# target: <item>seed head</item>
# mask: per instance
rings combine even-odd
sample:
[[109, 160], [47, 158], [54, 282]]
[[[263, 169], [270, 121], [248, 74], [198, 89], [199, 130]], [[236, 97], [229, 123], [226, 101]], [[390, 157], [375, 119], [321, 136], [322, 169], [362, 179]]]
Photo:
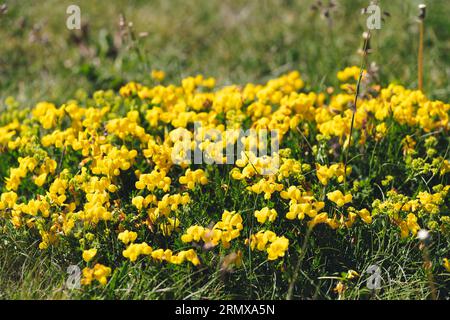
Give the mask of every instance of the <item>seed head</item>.
[[423, 21], [425, 19], [426, 15], [426, 6], [425, 4], [421, 4], [418, 6], [419, 10], [419, 16], [418, 16], [420, 21]]
[[426, 229], [422, 229], [420, 230], [419, 230], [417, 234], [417, 238], [421, 241], [426, 241], [428, 240], [430, 236], [429, 231], [425, 230]]

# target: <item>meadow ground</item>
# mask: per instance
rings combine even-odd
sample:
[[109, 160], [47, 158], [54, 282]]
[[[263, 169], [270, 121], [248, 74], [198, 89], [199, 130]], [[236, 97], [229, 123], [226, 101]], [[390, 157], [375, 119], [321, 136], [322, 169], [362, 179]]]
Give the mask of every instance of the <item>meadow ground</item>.
[[[267, 199], [246, 189], [257, 181], [232, 179], [232, 167], [198, 166], [208, 174], [208, 183], [189, 190], [177, 183], [185, 171], [176, 168], [169, 172], [173, 182], [171, 192], [189, 192], [192, 202], [178, 211], [185, 217], [176, 233], [159, 235], [139, 226], [127, 215], [140, 217], [140, 210], [132, 200], [141, 194], [134, 187], [137, 180], [132, 172], [121, 168], [118, 196], [110, 199], [122, 201], [127, 217], [124, 222], [100, 223], [97, 229], [88, 230], [96, 239], [87, 239], [85, 234], [64, 238], [59, 245], [39, 250], [43, 238], [31, 222], [14, 222], [6, 205], [0, 205], [0, 298], [15, 299], [115, 299], [231, 299], [235, 298], [284, 299], [288, 295], [296, 299], [428, 299], [437, 292], [439, 298], [450, 298], [450, 275], [441, 262], [450, 256], [450, 222], [439, 217], [449, 217], [449, 196], [442, 190], [449, 182], [449, 174], [441, 164], [449, 158], [448, 118], [447, 105], [439, 107], [445, 114], [436, 113], [421, 121], [416, 113], [410, 123], [397, 115], [386, 121], [387, 131], [378, 126], [365, 146], [362, 141], [363, 124], [356, 122], [354, 139], [362, 143], [349, 150], [352, 169], [347, 186], [342, 183], [342, 174], [331, 174], [329, 183], [321, 183], [315, 164], [328, 165], [345, 162], [344, 139], [320, 139], [315, 134], [325, 134], [322, 120], [297, 118], [301, 131], [292, 126], [281, 147], [291, 149], [290, 157], [303, 165], [298, 177], [289, 177], [281, 182], [286, 187], [297, 185], [324, 201], [328, 212], [340, 212], [340, 206], [326, 195], [336, 189], [353, 190], [355, 210], [366, 208], [372, 213], [379, 210], [370, 225], [358, 221], [352, 229], [346, 220], [335, 230], [322, 224], [310, 230], [306, 223], [293, 224], [284, 217], [291, 208], [281, 195]], [[232, 84], [263, 83], [298, 69], [305, 84], [296, 88], [304, 92], [327, 93], [325, 104], [332, 103], [334, 93], [342, 92], [346, 99], [353, 95], [340, 88], [336, 74], [349, 66], [360, 65], [366, 17], [359, 12], [369, 1], [334, 1], [337, 5], [329, 8], [326, 0], [321, 7], [313, 0], [147, 1], [91, 1], [51, 0], [40, 1], [6, 1], [7, 9], [0, 10], [0, 128], [15, 119], [24, 120], [39, 101], [53, 102], [58, 107], [72, 99], [77, 99], [81, 106], [117, 104], [109, 119], [135, 117], [126, 113], [137, 109], [147, 132], [160, 137], [179, 125], [154, 128], [145, 110], [151, 104], [130, 88], [115, 100], [111, 92], [91, 98], [96, 91], [113, 89], [116, 95], [130, 80], [149, 87], [156, 83], [150, 75], [152, 70], [164, 70], [166, 75], [163, 83], [180, 85], [182, 79], [199, 74], [215, 78], [217, 89]], [[372, 31], [368, 63], [376, 63], [376, 83], [385, 89], [390, 84], [398, 84], [410, 89], [418, 87], [417, 55], [419, 43], [417, 16], [419, 1], [382, 1], [383, 20], [381, 29]], [[425, 25], [424, 92], [430, 101], [450, 102], [450, 6], [447, 0], [429, 0]], [[222, 243], [219, 250], [202, 250], [179, 239], [191, 225], [209, 226], [218, 221], [225, 209], [242, 214], [245, 233], [240, 245], [232, 243], [230, 251]], [[122, 256], [123, 245], [114, 233], [125, 229], [138, 231], [139, 243], [145, 239], [152, 247], [197, 248], [202, 264], [160, 264], [147, 261], [130, 262]], [[57, 162], [58, 169], [76, 167], [83, 157], [80, 151], [69, 152], [45, 143], [30, 151], [8, 147], [0, 136], [0, 193], [10, 192], [6, 180], [11, 174], [10, 169], [18, 166], [18, 156], [27, 156], [39, 149]], [[83, 261], [81, 253], [91, 245], [99, 249], [96, 259], [113, 269], [106, 286], [94, 284], [73, 290], [67, 289], [68, 265], [93, 266]], [[290, 240], [289, 250], [273, 262], [244, 244], [244, 239], [263, 229], [270, 229]], [[388, 205], [418, 200], [419, 227], [431, 230], [432, 240], [425, 249], [416, 236], [415, 223], [407, 211], [392, 214]], [[17, 191], [22, 201], [29, 201], [37, 194], [44, 195], [51, 183], [36, 187], [30, 175]], [[144, 154], [146, 148], [132, 141], [116, 139], [110, 143], [138, 150], [140, 159], [134, 168], [150, 173], [153, 169]], [[81, 8], [82, 32], [66, 29], [66, 7], [75, 3]], [[275, 208], [279, 216], [273, 224], [259, 226], [253, 214], [264, 207]], [[367, 289], [368, 267], [379, 265], [383, 278], [381, 291]], [[421, 192], [443, 195], [431, 210], [418, 198]], [[259, 118], [243, 107], [248, 116], [244, 126], [255, 124]], [[417, 143], [415, 155], [406, 147], [407, 135]], [[49, 132], [34, 126], [33, 134], [41, 138]], [[62, 121], [49, 127], [65, 130], [68, 125]], [[389, 191], [393, 189], [409, 198], [401, 200]], [[368, 93], [360, 101], [379, 101]], [[227, 257], [232, 260], [230, 270], [223, 267]], [[320, 98], [314, 98], [314, 108], [321, 109]], [[35, 123], [45, 127], [44, 121], [33, 115]], [[402, 221], [406, 224], [408, 236], [403, 238]], [[236, 263], [236, 253], [243, 254], [242, 262]], [[385, 203], [383, 208], [373, 202], [377, 199]], [[281, 104], [272, 102], [273, 112]], [[160, 198], [167, 190], [155, 192]], [[196, 112], [208, 107], [208, 101]]]

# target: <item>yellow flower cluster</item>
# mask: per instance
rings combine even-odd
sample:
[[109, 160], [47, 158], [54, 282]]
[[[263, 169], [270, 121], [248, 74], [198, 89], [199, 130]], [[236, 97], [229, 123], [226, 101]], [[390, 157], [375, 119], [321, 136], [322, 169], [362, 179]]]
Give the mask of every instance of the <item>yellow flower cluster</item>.
[[92, 165], [92, 172], [97, 175], [103, 174], [109, 177], [119, 176], [121, 171], [127, 171], [131, 166], [135, 157], [137, 156], [137, 150], [128, 150], [124, 145], [119, 149], [108, 144], [102, 146], [101, 151], [101, 155], [94, 157]]
[[179, 251], [177, 254], [173, 254], [173, 252], [169, 249], [164, 250], [162, 249], [159, 249], [152, 251], [151, 255], [154, 260], [159, 261], [165, 261], [172, 264], [180, 264], [185, 261], [189, 261], [195, 266], [200, 265], [200, 260], [196, 252], [192, 249]]
[[129, 243], [133, 243], [136, 239], [137, 237], [137, 233], [132, 231], [131, 231], [126, 230], [120, 233], [119, 232], [118, 239], [121, 241], [126, 245]]
[[268, 260], [275, 260], [284, 256], [288, 248], [289, 244], [289, 240], [284, 236], [278, 237], [273, 231], [265, 230], [267, 231], [262, 230], [257, 233], [252, 235], [251, 235], [250, 239], [246, 239], [246, 244], [249, 244], [252, 251], [256, 248], [256, 249], [260, 251], [266, 251], [268, 255]]
[[[271, 175], [271, 180], [275, 180], [273, 175], [279, 171], [275, 168], [280, 162], [279, 156], [276, 153], [271, 156], [256, 157], [254, 153], [250, 151], [251, 152], [242, 152], [239, 159], [236, 160], [236, 167], [232, 169], [231, 175], [233, 179], [238, 180], [248, 179], [259, 176], [264, 175]], [[280, 175], [290, 175], [292, 172], [286, 173], [289, 167], [296, 170], [298, 167], [294, 165], [293, 161], [284, 165], [282, 173], [280, 170]], [[238, 168], [244, 168], [241, 170]]]
[[180, 205], [183, 206], [190, 202], [190, 198], [189, 194], [185, 193], [181, 194], [180, 193], [172, 195], [165, 194], [161, 200], [153, 203], [157, 206], [148, 209], [148, 214], [151, 220], [154, 221], [161, 216], [168, 216], [172, 211], [176, 211]]
[[32, 157], [24, 157], [26, 158], [18, 157], [19, 167], [10, 169], [10, 176], [6, 180], [6, 187], [8, 190], [12, 190], [16, 191], [18, 188], [22, 179], [25, 178], [28, 172], [33, 172], [37, 164], [37, 160]]
[[90, 261], [95, 257], [97, 253], [97, 249], [93, 248], [92, 249], [86, 250], [83, 251], [82, 256], [82, 257], [85, 262], [89, 262]]
[[152, 79], [156, 80], [160, 82], [163, 80], [164, 80], [165, 76], [165, 72], [161, 70], [152, 70], [151, 75]]
[[259, 223], [264, 224], [267, 220], [270, 222], [274, 222], [277, 217], [277, 213], [275, 209], [270, 209], [267, 207], [265, 207], [260, 210], [256, 210], [254, 213], [254, 215]]
[[283, 185], [276, 182], [273, 176], [272, 176], [268, 178], [261, 178], [259, 181], [252, 185], [247, 187], [247, 191], [248, 190], [254, 193], [259, 194], [264, 193], [264, 199], [268, 199], [267, 200], [271, 198], [273, 193], [277, 191], [278, 192], [282, 191], [283, 189]]
[[289, 210], [286, 215], [286, 219], [292, 220], [296, 219], [303, 220], [306, 214], [309, 218], [313, 218], [320, 213], [321, 210], [325, 207], [325, 203], [321, 201], [317, 201], [311, 192], [302, 191], [294, 185], [285, 190], [280, 193], [281, 198], [288, 200], [290, 200], [289, 205]]
[[0, 209], [3, 210], [8, 209], [6, 208], [12, 209], [16, 203], [18, 197], [16, 193], [13, 191], [9, 191], [11, 192], [6, 192], [1, 194], [0, 201]]
[[415, 236], [420, 228], [420, 227], [417, 222], [417, 218], [414, 214], [410, 213], [409, 213], [404, 221], [401, 221], [400, 223], [401, 237], [404, 238], [408, 237], [410, 233], [414, 236]]
[[444, 258], [443, 260], [443, 264], [445, 268], [449, 273], [450, 271], [450, 262], [448, 258]]
[[149, 255], [152, 253], [152, 249], [147, 243], [143, 242], [138, 244], [132, 243], [123, 251], [123, 256], [128, 259], [132, 262], [136, 261], [140, 254], [141, 255]]
[[44, 129], [49, 129], [55, 126], [59, 120], [63, 117], [64, 113], [64, 107], [57, 108], [53, 103], [43, 102], [38, 103], [33, 111], [33, 115], [41, 124]]
[[436, 192], [435, 193], [421, 192], [414, 198], [410, 198], [393, 190], [389, 191], [387, 199], [385, 201], [375, 200], [372, 204], [374, 208], [374, 215], [385, 214], [391, 217], [394, 223], [400, 228], [401, 236], [403, 239], [410, 235], [415, 236], [420, 228], [421, 228], [417, 218], [425, 215], [437, 218], [439, 221], [433, 221], [429, 223], [429, 227], [437, 229], [440, 220], [443, 229], [445, 229], [446, 216], [439, 216], [441, 209], [444, 204], [444, 200], [450, 192], [450, 185], [444, 186], [438, 185], [433, 188]]
[[[262, 84], [230, 85], [215, 89], [215, 79], [199, 76], [184, 78], [179, 85], [163, 85], [164, 71], [152, 71], [153, 86], [149, 87], [132, 82], [122, 87], [118, 95], [112, 91], [98, 91], [85, 101], [70, 101], [58, 107], [48, 102], [38, 103], [25, 121], [18, 119], [0, 125], [0, 222], [40, 237], [39, 248], [43, 250], [64, 243], [80, 243], [73, 251], [80, 253], [87, 266], [108, 257], [103, 248], [118, 248], [111, 241], [111, 233], [125, 246], [122, 256], [134, 262], [144, 255], [155, 262], [200, 264], [200, 257], [214, 247], [242, 249], [241, 234], [252, 234], [246, 243], [253, 249], [266, 252], [270, 261], [283, 258], [288, 250], [294, 224], [311, 229], [325, 225], [332, 229], [356, 228], [363, 224], [375, 228], [377, 219], [386, 218], [404, 239], [414, 237], [421, 227], [445, 234], [450, 230], [448, 203], [450, 162], [442, 150], [448, 134], [450, 105], [440, 101], [431, 101], [423, 93], [392, 84], [384, 88], [362, 94], [356, 106], [352, 106], [355, 94], [348, 90], [359, 77], [360, 68], [351, 67], [339, 72], [338, 79], [348, 85], [342, 92], [308, 92], [299, 73], [294, 71]], [[264, 143], [252, 136], [242, 136], [233, 129], [276, 131], [280, 149], [269, 155], [261, 155]], [[113, 271], [104, 265], [96, 264], [83, 270], [83, 284], [90, 284], [95, 280], [104, 285]], [[387, 142], [399, 144], [386, 150], [391, 153], [399, 152], [393, 171], [390, 165], [377, 167]], [[238, 143], [245, 147], [232, 157], [234, 163], [225, 164], [224, 152]], [[203, 163], [192, 162], [185, 158], [195, 151], [201, 151]], [[222, 212], [221, 219], [203, 202], [206, 197]], [[358, 155], [351, 158], [351, 166], [342, 162], [344, 152], [352, 153], [357, 149]], [[408, 196], [401, 193], [409, 184], [420, 186]], [[354, 115], [354, 125], [351, 146], [349, 136]], [[268, 221], [273, 231], [261, 230]], [[226, 206], [235, 208], [237, 212], [224, 210]], [[365, 177], [369, 165], [371, 177]], [[432, 185], [441, 178], [441, 185]], [[367, 157], [367, 164], [359, 157]]]
[[92, 268], [87, 267], [82, 270], [83, 277], [81, 280], [81, 284], [86, 285], [88, 285], [92, 283], [92, 281], [96, 280], [102, 285], [106, 285], [108, 280], [107, 279], [111, 274], [111, 268], [110, 268], [98, 263]]
[[160, 171], [155, 169], [151, 173], [147, 174], [139, 174], [139, 181], [136, 182], [135, 185], [138, 190], [142, 190], [147, 188], [147, 190], [152, 192], [156, 188], [161, 189], [166, 192], [169, 190], [171, 183], [171, 178], [166, 176], [166, 172], [163, 170]]
[[345, 195], [339, 190], [335, 190], [335, 191], [328, 193], [327, 192], [327, 197], [330, 201], [334, 202], [337, 206], [341, 207], [345, 205], [346, 204], [351, 202], [353, 197], [352, 196], [350, 193], [345, 194]]
[[360, 68], [356, 66], [351, 66], [353, 67], [348, 67], [343, 70], [338, 72], [337, 75], [338, 80], [342, 82], [348, 81], [350, 79], [357, 80], [359, 76], [360, 72]]
[[203, 241], [206, 247], [213, 247], [221, 243], [224, 248], [229, 248], [232, 240], [238, 238], [243, 227], [242, 223], [243, 221], [241, 215], [233, 211], [231, 212], [225, 210], [222, 215], [222, 219], [218, 222], [210, 229], [195, 225], [188, 228], [185, 234], [182, 235], [181, 240], [186, 243]]
[[191, 249], [186, 251], [186, 250], [181, 251], [175, 254], [169, 249], [164, 250], [162, 249], [153, 250], [147, 243], [134, 243], [137, 237], [137, 234], [138, 233], [126, 230], [118, 234], [118, 239], [124, 243], [127, 247], [122, 253], [124, 257], [128, 259], [132, 262], [136, 261], [140, 255], [144, 255], [149, 256], [155, 260], [160, 261], [166, 261], [173, 264], [181, 264], [186, 260], [191, 262], [192, 264], [197, 265], [201, 262], [200, 261], [195, 251]]
[[179, 178], [179, 182], [184, 185], [186, 185], [188, 189], [193, 190], [196, 184], [206, 185], [208, 182], [208, 180], [205, 173], [202, 169], [198, 169], [194, 171], [192, 171], [189, 169], [187, 169], [184, 175]]
[[[344, 181], [344, 165], [343, 163], [339, 163], [337, 164], [333, 164], [329, 166], [324, 165], [316, 164], [316, 173], [319, 180], [323, 185], [327, 185], [332, 178], [336, 177], [338, 182], [340, 183]], [[351, 168], [349, 165], [346, 169], [346, 176], [350, 175], [351, 173]]]

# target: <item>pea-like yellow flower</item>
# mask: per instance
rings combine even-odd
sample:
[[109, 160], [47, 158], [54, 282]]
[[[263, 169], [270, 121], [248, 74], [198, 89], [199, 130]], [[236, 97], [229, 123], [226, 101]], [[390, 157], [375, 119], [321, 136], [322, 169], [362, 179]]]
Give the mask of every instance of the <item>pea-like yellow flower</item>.
[[147, 243], [143, 242], [138, 244], [132, 243], [124, 250], [123, 251], [123, 256], [128, 259], [132, 262], [136, 261], [140, 254], [141, 255], [149, 255], [152, 253], [152, 249]]
[[448, 272], [450, 272], [450, 262], [448, 258], [444, 258], [443, 261], [443, 265]]
[[408, 228], [414, 236], [416, 235], [418, 230], [420, 230], [420, 227], [418, 223], [417, 222], [417, 218], [414, 214], [410, 213], [407, 216], [406, 223]]
[[186, 230], [186, 233], [181, 236], [181, 240], [186, 243], [194, 241], [198, 243], [201, 239], [207, 248], [217, 246], [220, 242], [224, 248], [228, 248], [232, 240], [237, 238], [240, 236], [240, 232], [243, 228], [242, 224], [243, 220], [240, 214], [238, 213], [225, 210], [222, 215], [222, 219], [214, 225], [212, 229], [194, 225], [190, 227]]
[[34, 181], [37, 186], [41, 187], [45, 182], [47, 177], [47, 173], [42, 173], [42, 174], [35, 178]]
[[256, 183], [252, 185], [247, 187], [247, 190], [251, 191], [257, 194], [265, 193], [264, 194], [264, 199], [268, 199], [267, 200], [271, 198], [273, 193], [277, 191], [279, 192], [283, 190], [283, 186], [284, 185], [276, 183], [272, 178], [267, 179], [263, 178]]
[[97, 249], [93, 248], [92, 249], [86, 250], [83, 251], [82, 256], [82, 257], [85, 262], [89, 262], [90, 261], [94, 258], [97, 253]]
[[[344, 176], [344, 169], [345, 167], [343, 163], [333, 164], [331, 166], [321, 165], [316, 163], [316, 173], [319, 180], [323, 185], [327, 185], [332, 178], [337, 177], [338, 182], [343, 182], [345, 177]], [[352, 170], [350, 166], [347, 166], [345, 175], [348, 176], [351, 172]]]
[[318, 224], [326, 223], [327, 222], [329, 218], [328, 219], [328, 214], [325, 212], [317, 215], [311, 220], [307, 224], [309, 228], [313, 228]]
[[118, 239], [121, 241], [125, 244], [131, 243], [135, 241], [137, 237], [137, 233], [132, 231], [131, 231], [126, 230], [120, 233], [119, 232]]
[[141, 210], [143, 206], [144, 201], [144, 197], [140, 196], [137, 196], [132, 199], [132, 204], [139, 210]]
[[146, 188], [152, 193], [156, 188], [161, 189], [166, 192], [169, 190], [171, 183], [171, 178], [166, 176], [166, 172], [163, 170], [158, 170], [154, 169], [150, 174], [141, 174], [139, 177], [139, 181], [136, 182], [135, 185], [138, 190], [142, 190]]
[[251, 250], [256, 249], [260, 251], [266, 251], [268, 255], [268, 260], [275, 260], [279, 258], [284, 256], [288, 248], [289, 244], [289, 241], [285, 236], [279, 237], [272, 231], [268, 230], [265, 231], [263, 230], [257, 233], [250, 236], [250, 238], [245, 241], [246, 245], [250, 245]]
[[260, 210], [256, 210], [254, 213], [254, 215], [259, 223], [264, 224], [266, 221], [267, 220], [271, 222], [275, 221], [276, 217], [277, 217], [277, 213], [275, 209], [270, 209], [267, 207], [265, 207]]
[[106, 285], [108, 280], [106, 279], [110, 276], [111, 272], [111, 268], [105, 266], [97, 263], [93, 268], [89, 268], [87, 267], [82, 270], [83, 277], [81, 280], [81, 284], [84, 285], [89, 285], [91, 284], [93, 280], [97, 280], [102, 286]]
[[[360, 67], [356, 66], [351, 66], [353, 67], [348, 67], [341, 71], [340, 71], [337, 73], [337, 77], [339, 81], [344, 82], [350, 79], [357, 80], [359, 76], [360, 72]], [[364, 69], [364, 73], [366, 72]]]
[[359, 217], [367, 224], [371, 224], [372, 222], [372, 218], [371, 214], [368, 210], [364, 208], [364, 209], [359, 210], [358, 213]]
[[11, 208], [13, 208], [16, 203], [18, 197], [16, 193], [13, 191], [9, 191], [11, 192], [2, 193], [0, 197], [0, 209]]
[[335, 191], [328, 193], [327, 196], [328, 199], [333, 202], [340, 207], [344, 206], [346, 204], [351, 202], [352, 200], [352, 195], [349, 193], [345, 195], [339, 190], [335, 190]]
[[189, 169], [187, 169], [184, 176], [179, 177], [179, 182], [182, 184], [187, 185], [187, 188], [193, 190], [196, 184], [207, 185], [208, 181], [206, 174], [202, 169], [198, 169], [194, 171], [192, 171]]
[[284, 256], [286, 251], [287, 251], [289, 245], [289, 241], [286, 237], [282, 236], [284, 237], [279, 237], [271, 243], [269, 247], [267, 248], [268, 258], [270, 260], [275, 260], [279, 258]]
[[165, 72], [160, 70], [153, 70], [152, 69], [151, 74], [152, 79], [162, 82], [160, 81], [164, 80], [165, 76]]

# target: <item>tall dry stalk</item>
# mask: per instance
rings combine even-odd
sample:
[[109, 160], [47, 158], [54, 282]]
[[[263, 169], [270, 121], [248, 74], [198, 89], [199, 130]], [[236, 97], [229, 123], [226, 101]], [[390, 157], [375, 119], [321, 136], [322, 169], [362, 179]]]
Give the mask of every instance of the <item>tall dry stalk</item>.
[[420, 4], [419, 7], [419, 14], [418, 18], [419, 28], [419, 42], [418, 63], [418, 89], [423, 92], [423, 66], [424, 36], [424, 22], [426, 14], [426, 5], [424, 4]]
[[306, 253], [308, 242], [309, 239], [313, 230], [313, 227], [308, 227], [301, 250], [294, 272], [293, 276], [289, 284], [288, 291], [286, 298], [286, 300], [292, 300], [295, 284], [298, 278], [300, 269], [302, 268], [302, 266]]
[[423, 229], [419, 231], [417, 236], [420, 241], [419, 249], [422, 251], [422, 257], [424, 262], [423, 266], [426, 274], [432, 300], [438, 300], [438, 292], [435, 283], [432, 270], [432, 262], [430, 258], [429, 249], [428, 249], [430, 241], [430, 233], [426, 230]]
[[360, 67], [360, 72], [357, 83], [355, 93], [352, 109], [352, 116], [348, 143], [346, 147], [345, 155], [344, 160], [344, 192], [348, 191], [347, 190], [347, 174], [348, 156], [349, 150], [351, 146], [353, 129], [354, 129], [354, 124], [356, 111], [361, 82], [367, 59], [366, 58], [368, 54], [369, 50], [369, 44], [371, 35], [370, 30], [362, 35], [364, 39], [363, 51], [362, 53], [363, 55]]

